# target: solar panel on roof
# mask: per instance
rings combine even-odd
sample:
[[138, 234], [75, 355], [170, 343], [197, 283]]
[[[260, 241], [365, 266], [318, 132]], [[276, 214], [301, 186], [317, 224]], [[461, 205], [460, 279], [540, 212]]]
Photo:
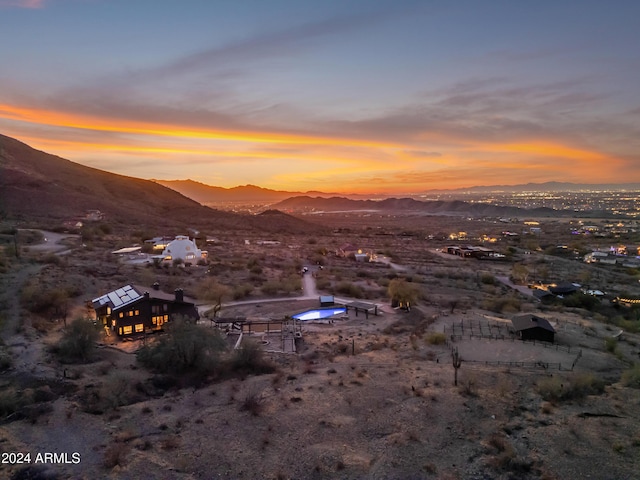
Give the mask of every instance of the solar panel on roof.
[[119, 297], [115, 292], [112, 292], [108, 294], [108, 296], [112, 304], [116, 307], [121, 305], [123, 303], [122, 302]]

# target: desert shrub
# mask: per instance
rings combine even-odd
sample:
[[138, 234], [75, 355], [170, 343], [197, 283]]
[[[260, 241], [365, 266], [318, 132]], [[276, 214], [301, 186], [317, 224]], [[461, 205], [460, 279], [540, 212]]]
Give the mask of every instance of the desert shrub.
[[0, 393], [0, 418], [4, 418], [18, 411], [22, 403], [20, 396], [15, 389], [11, 388], [4, 388]]
[[110, 444], [105, 451], [103, 459], [103, 466], [108, 469], [114, 468], [116, 466], [124, 466], [126, 463], [126, 457], [130, 449], [129, 445], [119, 442]]
[[241, 348], [235, 349], [230, 359], [231, 369], [238, 372], [259, 374], [268, 373], [272, 373], [275, 369], [274, 365], [264, 357], [263, 351], [255, 341], [245, 341]]
[[618, 348], [618, 343], [616, 338], [611, 337], [607, 337], [606, 339], [605, 337], [605, 348], [607, 352], [613, 353], [615, 354]]
[[363, 294], [362, 289], [358, 286], [350, 282], [346, 281], [341, 281], [336, 287], [336, 292], [343, 295], [354, 298], [362, 298]]
[[52, 352], [59, 357], [61, 361], [70, 363], [79, 362], [86, 362], [90, 361], [95, 350], [96, 346], [95, 342], [99, 339], [99, 331], [92, 321], [81, 318], [76, 318], [68, 327], [60, 341], [52, 348]]
[[493, 285], [496, 284], [496, 279], [494, 275], [486, 273], [485, 273], [481, 275], [480, 279], [481, 283], [489, 285]]
[[9, 353], [3, 350], [0, 350], [0, 372], [4, 371], [8, 369], [12, 366], [13, 362], [13, 360]]
[[217, 330], [204, 327], [179, 318], [167, 325], [165, 335], [152, 345], [144, 347], [138, 351], [137, 356], [138, 361], [147, 368], [160, 373], [194, 373], [205, 374], [212, 373], [218, 365], [219, 356], [225, 347], [225, 342]]
[[633, 388], [640, 389], [640, 364], [635, 364], [632, 368], [627, 370], [623, 372], [621, 379], [623, 385], [629, 387]]
[[446, 335], [443, 333], [436, 332], [429, 334], [426, 339], [427, 343], [431, 344], [432, 345], [441, 345], [446, 343], [446, 339], [447, 339]]
[[236, 285], [233, 289], [232, 295], [235, 300], [239, 300], [245, 298], [250, 295], [253, 291], [254, 287], [249, 284], [239, 284], [241, 285]]
[[11, 480], [56, 480], [60, 478], [58, 473], [52, 471], [41, 465], [29, 465], [15, 471], [11, 477], [10, 476]]
[[561, 301], [566, 307], [575, 308], [582, 308], [591, 311], [595, 309], [600, 303], [599, 299], [593, 296], [578, 292], [567, 296]]
[[252, 416], [259, 416], [264, 408], [264, 399], [262, 395], [252, 391], [247, 394], [242, 401], [240, 405], [240, 411], [245, 411], [249, 412]]
[[483, 301], [482, 308], [498, 313], [514, 313], [520, 311], [521, 307], [521, 301], [516, 298], [512, 296], [507, 296], [505, 297], [489, 298]]
[[204, 300], [208, 302], [214, 302], [221, 303], [230, 297], [232, 293], [230, 288], [220, 283], [216, 279], [208, 278], [201, 282], [198, 286], [196, 293], [198, 299]]
[[578, 400], [590, 395], [603, 393], [605, 385], [603, 380], [590, 373], [577, 375], [570, 379], [563, 379], [557, 376], [544, 378], [537, 382], [537, 390], [543, 399], [547, 401], [553, 402], [573, 400]]
[[331, 286], [331, 280], [325, 276], [318, 276], [316, 280], [316, 288], [319, 290], [328, 290]]

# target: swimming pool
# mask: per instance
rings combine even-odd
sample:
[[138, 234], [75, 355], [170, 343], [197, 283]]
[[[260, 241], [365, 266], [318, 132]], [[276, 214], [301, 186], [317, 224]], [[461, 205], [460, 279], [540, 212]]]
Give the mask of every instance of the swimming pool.
[[294, 315], [291, 317], [303, 321], [322, 319], [328, 318], [337, 315], [346, 313], [346, 307], [328, 308], [316, 309], [305, 311]]

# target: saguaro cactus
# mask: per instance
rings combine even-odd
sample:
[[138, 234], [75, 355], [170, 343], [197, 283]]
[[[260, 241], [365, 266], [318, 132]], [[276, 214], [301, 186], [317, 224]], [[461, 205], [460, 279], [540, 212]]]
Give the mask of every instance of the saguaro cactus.
[[452, 352], [452, 364], [454, 368], [454, 386], [457, 386], [458, 372], [459, 367], [460, 369], [461, 363], [461, 359], [458, 352], [458, 348], [456, 347]]

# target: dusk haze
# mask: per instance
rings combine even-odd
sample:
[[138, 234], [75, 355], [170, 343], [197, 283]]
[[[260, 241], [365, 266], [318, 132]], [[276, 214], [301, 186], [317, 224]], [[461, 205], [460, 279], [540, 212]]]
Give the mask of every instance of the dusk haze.
[[164, 180], [189, 179], [226, 188], [248, 184], [279, 190], [354, 193], [416, 193], [434, 189], [556, 181], [592, 184], [640, 182], [640, 2], [634, 1], [414, 1], [260, 1], [0, 0], [0, 132], [37, 148], [87, 166], [133, 177]]

